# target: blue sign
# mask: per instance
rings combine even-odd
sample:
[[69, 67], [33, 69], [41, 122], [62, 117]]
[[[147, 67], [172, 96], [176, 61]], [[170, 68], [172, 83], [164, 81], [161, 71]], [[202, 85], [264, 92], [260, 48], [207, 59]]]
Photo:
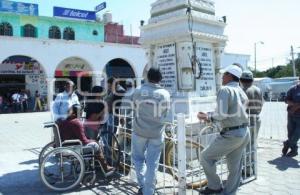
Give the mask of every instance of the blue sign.
[[106, 8], [106, 2], [104, 2], [95, 7], [95, 12], [98, 12]]
[[29, 3], [17, 2], [6, 0], [1, 0], [0, 3], [0, 12], [7, 12], [19, 14], [29, 15], [34, 16], [38, 16], [38, 5], [36, 4]]
[[94, 11], [90, 11], [74, 9], [59, 7], [55, 7], [54, 6], [53, 11], [54, 16], [61, 17], [71, 18], [75, 19], [88, 20], [96, 20], [96, 13]]

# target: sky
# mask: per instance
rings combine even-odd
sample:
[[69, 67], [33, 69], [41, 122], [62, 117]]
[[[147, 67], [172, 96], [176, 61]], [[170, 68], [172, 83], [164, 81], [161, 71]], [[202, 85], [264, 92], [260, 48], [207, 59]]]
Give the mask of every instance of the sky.
[[[251, 59], [249, 65], [253, 67], [254, 61], [254, 42], [264, 41], [263, 45], [257, 43], [257, 70], [265, 70], [270, 67], [285, 64], [290, 57], [290, 47], [293, 46], [296, 53], [300, 53], [300, 29], [295, 25], [299, 23], [300, 15], [299, 9], [300, 5], [300, 0], [215, 0], [216, 16], [227, 16], [227, 25], [225, 29], [225, 33], [229, 38], [225, 51], [229, 53], [238, 53], [251, 55]], [[113, 21], [124, 24], [125, 28], [125, 33], [135, 35], [139, 35], [139, 24], [141, 19], [147, 21], [150, 17], [151, 4], [157, 0], [106, 0], [107, 4], [107, 9], [99, 13], [100, 15], [107, 11], [113, 12]], [[59, 6], [78, 9], [93, 10], [95, 6], [103, 2], [105, 0], [15, 0], [22, 2], [29, 2], [39, 4], [39, 14], [45, 16], [53, 16], [53, 6]]]

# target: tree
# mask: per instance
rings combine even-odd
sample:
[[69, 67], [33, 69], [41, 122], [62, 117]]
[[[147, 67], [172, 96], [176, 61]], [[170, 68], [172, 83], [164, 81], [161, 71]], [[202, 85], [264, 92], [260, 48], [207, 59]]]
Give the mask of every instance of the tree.
[[[265, 71], [258, 71], [255, 73], [254, 71], [254, 77], [259, 78], [263, 77], [278, 78], [285, 77], [289, 77], [293, 76], [293, 70], [292, 63], [291, 60], [288, 64], [284, 65], [278, 65], [277, 67], [271, 68]], [[300, 76], [300, 58], [298, 58], [295, 60], [296, 70], [296, 75], [299, 76]]]

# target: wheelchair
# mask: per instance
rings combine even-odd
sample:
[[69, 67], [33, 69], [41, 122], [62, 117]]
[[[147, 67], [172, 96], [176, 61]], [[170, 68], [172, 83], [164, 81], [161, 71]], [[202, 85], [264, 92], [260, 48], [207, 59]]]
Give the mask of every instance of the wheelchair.
[[[62, 142], [61, 139], [58, 125], [53, 122], [48, 123], [44, 123], [44, 128], [52, 128], [53, 132], [53, 141], [47, 144], [42, 150], [39, 155], [39, 169], [40, 177], [45, 186], [55, 191], [68, 191], [80, 185], [93, 186], [95, 183], [99, 175], [105, 178], [111, 176], [106, 174], [104, 169], [100, 162], [95, 158], [94, 149], [88, 146], [83, 146], [80, 140], [67, 140]], [[111, 132], [104, 131], [100, 134], [99, 143], [108, 164], [117, 170], [120, 162], [120, 147], [117, 139]]]

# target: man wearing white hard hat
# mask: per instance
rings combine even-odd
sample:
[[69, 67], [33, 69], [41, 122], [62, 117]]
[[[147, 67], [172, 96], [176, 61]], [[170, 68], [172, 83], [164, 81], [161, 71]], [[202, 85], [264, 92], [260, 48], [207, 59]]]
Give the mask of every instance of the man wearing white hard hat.
[[[217, 99], [217, 107], [214, 113], [210, 114], [199, 112], [197, 117], [200, 120], [215, 122], [219, 122], [221, 126], [221, 132], [216, 138], [201, 154], [201, 162], [208, 181], [208, 184], [206, 188], [200, 191], [200, 194], [211, 194], [222, 193], [225, 195], [235, 195], [240, 183], [242, 163], [242, 155], [244, 150], [250, 139], [250, 135], [248, 127], [248, 116], [246, 110], [246, 106], [248, 102], [247, 96], [239, 85], [239, 80], [242, 74], [242, 69], [235, 65], [231, 65], [221, 71], [223, 74], [223, 85], [218, 92]], [[226, 157], [229, 173], [225, 187], [223, 186], [219, 177], [216, 172], [216, 162], [224, 156]]]

